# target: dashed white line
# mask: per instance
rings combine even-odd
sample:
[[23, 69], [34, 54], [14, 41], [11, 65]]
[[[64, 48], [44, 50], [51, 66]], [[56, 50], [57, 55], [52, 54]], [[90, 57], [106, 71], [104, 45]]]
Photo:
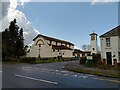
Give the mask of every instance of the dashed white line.
[[1, 74], [3, 72], [1, 71], [0, 71]]
[[30, 80], [35, 80], [47, 83], [53, 84], [57, 85], [59, 83], [55, 82], [46, 80], [35, 78], [27, 76], [26, 76], [15, 74], [15, 76], [23, 78], [32, 79]]

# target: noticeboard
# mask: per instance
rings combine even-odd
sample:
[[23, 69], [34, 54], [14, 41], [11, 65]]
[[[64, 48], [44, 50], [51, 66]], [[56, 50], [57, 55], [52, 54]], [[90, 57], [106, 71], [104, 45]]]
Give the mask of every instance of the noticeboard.
[[93, 60], [93, 57], [91, 56], [87, 56], [87, 60]]

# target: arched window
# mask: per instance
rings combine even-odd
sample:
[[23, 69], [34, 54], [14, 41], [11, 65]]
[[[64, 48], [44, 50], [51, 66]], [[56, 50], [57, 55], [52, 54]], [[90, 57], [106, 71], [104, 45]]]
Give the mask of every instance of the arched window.
[[39, 39], [36, 43], [36, 45], [44, 45], [44, 44], [43, 40]]

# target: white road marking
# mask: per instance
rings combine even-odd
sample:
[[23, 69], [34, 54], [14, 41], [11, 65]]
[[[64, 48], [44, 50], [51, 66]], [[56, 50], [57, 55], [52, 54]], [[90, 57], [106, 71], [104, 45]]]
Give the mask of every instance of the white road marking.
[[73, 77], [77, 77], [77, 75], [72, 75]]
[[79, 76], [79, 78], [87, 78], [87, 76]]
[[116, 80], [111, 80], [107, 79], [95, 78], [91, 78], [94, 79], [98, 80], [109, 81], [119, 83], [120, 83], [120, 81]]
[[62, 74], [65, 76], [70, 76], [67, 74]]
[[21, 75], [15, 74], [15, 76], [23, 78], [32, 79], [30, 80], [35, 80], [47, 83], [53, 84], [57, 85], [59, 83], [55, 82], [54, 82], [46, 80], [35, 78], [27, 76], [23, 76]]
[[0, 71], [1, 74], [3, 72], [1, 71]]
[[[64, 70], [51, 69], [43, 68], [39, 68], [41, 67], [37, 68], [31, 68], [33, 70], [39, 70], [37, 71], [42, 70], [40, 71], [45, 72], [53, 74], [58, 74], [61, 75], [59, 74], [66, 76], [70, 76], [74, 77], [78, 78], [76, 77], [81, 78], [86, 78], [90, 75], [85, 76], [81, 76], [77, 75], [74, 73]], [[25, 68], [29, 70], [30, 68]], [[24, 68], [24, 70], [25, 70], [25, 69]], [[91, 76], [92, 76], [92, 75], [91, 74]]]
[[69, 71], [60, 71], [63, 73], [67, 73]]

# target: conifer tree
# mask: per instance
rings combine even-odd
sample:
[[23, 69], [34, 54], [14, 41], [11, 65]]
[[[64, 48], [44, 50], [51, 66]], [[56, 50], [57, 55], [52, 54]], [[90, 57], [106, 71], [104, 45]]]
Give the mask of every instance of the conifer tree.
[[8, 29], [7, 27], [3, 33], [2, 31], [2, 54], [3, 58], [8, 57], [12, 57], [17, 58], [15, 57], [19, 58], [19, 57], [24, 55], [25, 54], [24, 51], [25, 53], [24, 46], [24, 40], [23, 33], [23, 29], [22, 27], [19, 31], [19, 26], [15, 24], [17, 23], [16, 19], [14, 19], [14, 20], [10, 22], [10, 25]]

